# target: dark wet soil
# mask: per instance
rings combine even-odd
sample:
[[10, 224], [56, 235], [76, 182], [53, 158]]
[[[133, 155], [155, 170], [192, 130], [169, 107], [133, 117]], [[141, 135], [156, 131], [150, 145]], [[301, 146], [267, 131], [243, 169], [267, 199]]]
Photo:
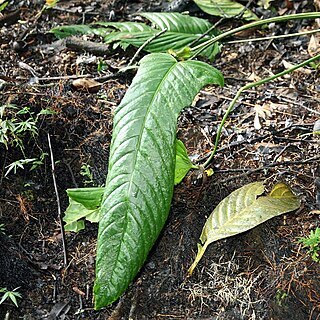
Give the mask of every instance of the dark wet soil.
[[[10, 2], [3, 15], [19, 11], [19, 19], [13, 18], [5, 25], [0, 23], [0, 79], [6, 82], [0, 89], [0, 105], [10, 104], [30, 110], [34, 115], [45, 109], [51, 110], [50, 114], [38, 116], [38, 133], [21, 137], [24, 153], [15, 145], [5, 146], [0, 143], [0, 223], [5, 225], [5, 234], [0, 233], [0, 286], [12, 290], [18, 287], [22, 296], [17, 309], [9, 300], [0, 305], [0, 319], [203, 319], [306, 319], [315, 320], [320, 318], [320, 296], [319, 263], [314, 262], [297, 240], [320, 225], [317, 180], [319, 176], [319, 139], [311, 133], [320, 113], [320, 94], [319, 71], [306, 66], [307, 71], [297, 72], [248, 92], [241, 97], [225, 127], [218, 152], [213, 162], [214, 175], [203, 180], [197, 172], [190, 173], [176, 188], [169, 218], [147, 261], [125, 294], [114, 304], [100, 311], [93, 311], [92, 292], [94, 272], [97, 225], [88, 223], [82, 232], [66, 234], [68, 266], [63, 266], [63, 252], [56, 200], [49, 156], [44, 156], [43, 164], [31, 171], [29, 165], [5, 176], [8, 164], [23, 158], [36, 158], [49, 152], [48, 133], [51, 139], [61, 209], [65, 210], [68, 204], [65, 190], [69, 188], [103, 184], [107, 173], [108, 156], [112, 130], [112, 115], [131, 82], [135, 72], [129, 72], [105, 81], [97, 94], [75, 90], [65, 75], [90, 74], [97, 76], [97, 60], [102, 59], [115, 68], [130, 61], [134, 50], [124, 52], [119, 49], [101, 57], [86, 53], [68, 50], [43, 51], [44, 46], [57, 40], [48, 32], [53, 26], [111, 19], [115, 21], [132, 18], [129, 14], [138, 11], [164, 8], [168, 2], [154, 1], [59, 1], [59, 7], [39, 14], [43, 3], [27, 1]], [[226, 86], [222, 89], [211, 87], [203, 89], [191, 108], [187, 108], [179, 118], [178, 137], [184, 141], [192, 158], [201, 162], [213, 145], [217, 128], [227, 107], [237, 90], [248, 81], [269, 76], [284, 69], [283, 61], [295, 64], [309, 58], [308, 47], [311, 39], [310, 35], [293, 38], [249, 43], [226, 44], [214, 64], [226, 76]], [[206, 219], [217, 204], [232, 191], [245, 184], [262, 179], [269, 188], [276, 182], [285, 181], [302, 199], [301, 208], [295, 212], [275, 218], [243, 234], [214, 243], [208, 249], [192, 277], [187, 278], [186, 273], [195, 256], [199, 236]], [[292, 22], [239, 35], [235, 39], [296, 32], [317, 27], [315, 21]], [[312, 1], [293, 2], [292, 8], [287, 2], [274, 1], [273, 11], [280, 14], [314, 11]], [[37, 83], [32, 83], [32, 75], [20, 63], [28, 64], [40, 77], [61, 77]], [[254, 127], [255, 114], [263, 105], [266, 111], [259, 116], [261, 129]], [[273, 12], [261, 8], [255, 1], [252, 8], [266, 17]], [[225, 30], [243, 22], [239, 21], [224, 21], [220, 27]], [[93, 177], [81, 175], [83, 165], [90, 166]], [[213, 21], [218, 20], [199, 12], [195, 14]], [[23, 114], [20, 119], [27, 120], [31, 114]]]

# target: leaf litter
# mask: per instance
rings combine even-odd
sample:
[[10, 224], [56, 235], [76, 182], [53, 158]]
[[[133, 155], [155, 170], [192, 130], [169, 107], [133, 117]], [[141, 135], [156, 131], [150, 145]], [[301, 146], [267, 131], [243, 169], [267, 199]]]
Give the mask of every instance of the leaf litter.
[[[8, 307], [14, 319], [20, 313], [35, 319], [47, 316], [56, 304], [71, 300], [67, 316], [73, 320], [81, 307], [83, 319], [106, 319], [117, 311], [125, 318], [131, 316], [138, 319], [218, 317], [228, 319], [242, 315], [246, 319], [268, 319], [271, 315], [282, 318], [316, 318], [319, 313], [319, 267], [295, 241], [319, 225], [318, 216], [308, 213], [319, 208], [316, 199], [317, 190], [315, 179], [319, 177], [318, 140], [312, 133], [314, 125], [319, 118], [319, 83], [317, 72], [308, 67], [312, 74], [296, 74], [252, 91], [241, 97], [224, 130], [221, 144], [213, 165], [214, 174], [205, 182], [187, 177], [176, 189], [172, 208], [167, 226], [142, 271], [120, 303], [98, 313], [91, 310], [92, 288], [94, 273], [96, 226], [91, 224], [78, 236], [67, 234], [70, 267], [63, 270], [59, 230], [55, 222], [56, 214], [51, 177], [45, 173], [51, 169], [47, 166], [34, 172], [1, 180], [1, 195], [0, 208], [0, 223], [6, 223], [6, 232], [12, 236], [14, 243], [21, 243], [21, 253], [40, 268], [45, 264], [46, 268], [24, 288], [20, 311]], [[111, 15], [110, 2], [103, 4], [80, 3], [76, 2], [59, 2], [59, 9], [38, 18], [39, 29], [23, 37], [23, 28], [32, 31], [32, 24], [16, 24], [2, 28], [1, 61], [1, 76], [6, 82], [6, 90], [0, 93], [1, 104], [8, 102], [39, 109], [46, 105], [59, 113], [44, 123], [37, 144], [47, 152], [46, 130], [54, 135], [54, 151], [57, 162], [57, 174], [64, 207], [68, 204], [62, 190], [82, 184], [80, 169], [83, 162], [92, 165], [94, 178], [98, 186], [103, 183], [112, 127], [112, 114], [131, 81], [133, 74], [106, 80], [97, 95], [73, 91], [68, 79], [49, 80], [23, 87], [13, 85], [28, 83], [31, 75], [18, 67], [18, 61], [24, 60], [41, 77], [81, 74], [96, 74], [96, 63], [76, 64], [78, 53], [64, 49], [52, 55], [37, 51], [37, 46], [55, 41], [44, 32], [61, 23], [77, 24], [83, 12], [89, 21], [105, 6], [104, 17]], [[180, 117], [178, 135], [185, 143], [189, 153], [199, 159], [206, 156], [211, 149], [214, 135], [224, 110], [240, 84], [253, 73], [262, 78], [283, 69], [282, 60], [295, 64], [308, 57], [310, 37], [302, 36], [289, 41], [260, 42], [254, 46], [246, 44], [226, 45], [216, 64], [227, 78], [227, 86], [215, 93], [210, 87], [203, 90], [193, 108], [188, 108]], [[244, 234], [214, 243], [201, 262], [200, 271], [186, 281], [185, 276], [195, 254], [194, 250], [206, 218], [217, 204], [230, 192], [247, 183], [266, 178], [269, 186], [281, 181], [287, 182], [302, 198], [303, 206], [299, 212], [271, 220]], [[196, 287], [201, 285], [210, 287], [212, 278], [226, 272], [231, 276], [228, 286], [212, 286], [208, 293], [188, 299], [191, 294], [180, 286]], [[243, 312], [249, 304], [245, 298], [229, 301], [224, 291], [239, 287], [239, 295], [232, 293], [236, 297], [246, 294], [245, 286], [235, 286], [238, 274], [250, 281], [250, 312]], [[261, 130], [255, 130], [253, 106], [266, 104], [283, 106], [280, 113], [274, 113], [264, 119], [260, 116]], [[105, 57], [108, 72], [112, 73], [128, 56], [116, 52]], [[28, 224], [24, 219], [16, 199], [19, 194], [31, 201], [32, 205]], [[264, 31], [272, 34], [299, 31], [301, 23], [296, 22]], [[273, 0], [270, 4], [283, 13], [307, 9], [306, 4], [295, 3], [296, 8], [288, 8]], [[10, 163], [22, 156], [15, 152], [7, 152], [1, 149], [0, 163]], [[21, 18], [32, 22], [41, 7], [33, 3]], [[277, 291], [286, 293], [285, 309], [276, 302]], [[22, 53], [11, 49], [14, 39], [21, 41]], [[119, 16], [127, 9], [123, 3], [113, 11]], [[77, 287], [86, 294], [80, 297], [72, 288]], [[153, 3], [141, 2], [144, 12]], [[136, 9], [138, 4], [130, 3], [128, 7]], [[266, 142], [270, 147], [258, 147]], [[30, 144], [30, 159], [34, 149]]]

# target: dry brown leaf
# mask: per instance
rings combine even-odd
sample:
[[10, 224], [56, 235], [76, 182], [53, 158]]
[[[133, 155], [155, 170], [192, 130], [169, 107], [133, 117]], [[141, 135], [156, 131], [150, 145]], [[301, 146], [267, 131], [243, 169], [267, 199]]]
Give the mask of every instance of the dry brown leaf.
[[72, 82], [72, 86], [76, 89], [83, 91], [89, 92], [91, 93], [98, 92], [102, 84], [92, 79], [80, 78], [82, 79], [77, 79]]
[[314, 123], [313, 132], [315, 134], [319, 134], [320, 130], [320, 120], [318, 120]]
[[270, 142], [259, 142], [261, 143], [257, 143], [252, 147], [256, 150], [260, 148], [270, 148], [268, 149], [274, 148], [278, 148], [279, 146], [279, 144], [275, 144]]
[[[294, 72], [298, 72], [308, 75], [309, 75], [313, 72], [311, 70], [304, 68], [300, 68], [293, 71]], [[284, 67], [286, 68], [284, 69], [289, 69], [294, 67], [295, 65], [290, 63], [285, 60], [282, 61]]]
[[252, 73], [251, 74], [248, 78], [248, 80], [250, 80], [256, 82], [262, 79], [257, 75], [256, 76], [255, 72], [254, 72]]
[[254, 123], [254, 127], [257, 131], [258, 130], [262, 128], [262, 126], [260, 122], [260, 117], [266, 120], [267, 117], [271, 117], [272, 113], [271, 114], [271, 109], [270, 105], [265, 104], [263, 105], [256, 105], [254, 108], [255, 114]]
[[318, 54], [320, 51], [320, 37], [315, 35], [312, 35], [309, 42], [308, 48], [308, 52], [310, 56], [314, 56]]

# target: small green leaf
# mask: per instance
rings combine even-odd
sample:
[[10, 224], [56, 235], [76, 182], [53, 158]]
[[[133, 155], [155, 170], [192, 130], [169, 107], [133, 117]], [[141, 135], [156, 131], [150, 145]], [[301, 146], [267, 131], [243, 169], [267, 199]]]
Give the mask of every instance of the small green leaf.
[[8, 292], [8, 298], [14, 303], [17, 308], [18, 306], [18, 302], [17, 304], [16, 296], [18, 296], [18, 294], [13, 292]]
[[77, 232], [85, 228], [85, 225], [83, 219], [85, 219], [91, 222], [99, 222], [100, 216], [100, 207], [104, 190], [104, 188], [80, 188], [78, 189], [68, 189], [67, 191], [69, 198], [69, 205], [65, 212], [64, 218], [63, 219], [66, 223], [64, 227], [66, 231], [70, 231]]
[[3, 3], [0, 5], [0, 12], [4, 10], [7, 6], [9, 2], [8, 1]]
[[94, 210], [100, 207], [105, 187], [89, 187], [91, 188], [86, 188], [68, 189], [67, 192], [68, 196], [73, 200], [81, 204], [86, 208], [90, 210]]
[[82, 34], [92, 34], [93, 32], [92, 28], [90, 26], [84, 25], [70, 25], [66, 26], [61, 26], [53, 28], [49, 31], [52, 33], [59, 39], [62, 39], [70, 36]]
[[305, 238], [300, 238], [298, 241], [298, 242], [303, 244], [303, 246], [309, 248], [308, 252], [311, 256], [314, 261], [319, 262], [320, 262], [319, 256], [320, 246], [320, 228], [316, 228], [315, 230], [311, 230], [309, 236]]
[[285, 184], [281, 183], [276, 184], [269, 195], [256, 198], [264, 192], [264, 187], [262, 182], [254, 182], [237, 189], [219, 203], [207, 220], [200, 236], [201, 244], [198, 244], [198, 253], [193, 263], [188, 272], [191, 275], [194, 269], [200, 260], [209, 244], [218, 240], [244, 232], [251, 229], [273, 217], [295, 210], [300, 207], [300, 201]]
[[[194, 0], [194, 1], [200, 9], [207, 13], [211, 15], [223, 17], [227, 18], [231, 18], [241, 14], [245, 8], [243, 5], [232, 0]], [[253, 12], [248, 9], [247, 8], [244, 12], [242, 17], [246, 20], [260, 20]]]
[[187, 151], [182, 141], [177, 139], [176, 142], [176, 160], [175, 173], [174, 184], [176, 185], [180, 183], [189, 171], [189, 170], [193, 168], [198, 169], [198, 166], [193, 165], [191, 161], [188, 156]]
[[8, 292], [6, 292], [2, 297], [0, 301], [0, 306], [8, 297]]

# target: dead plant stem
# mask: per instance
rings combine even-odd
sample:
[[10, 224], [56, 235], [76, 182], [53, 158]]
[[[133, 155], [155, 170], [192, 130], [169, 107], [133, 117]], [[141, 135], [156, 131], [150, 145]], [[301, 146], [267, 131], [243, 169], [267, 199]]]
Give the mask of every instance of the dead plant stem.
[[[320, 156], [317, 156], [303, 160], [292, 161], [274, 162], [271, 163], [254, 169], [243, 169], [243, 170], [247, 171], [243, 173], [238, 175], [233, 176], [223, 180], [218, 181], [216, 184], [226, 183], [235, 179], [244, 177], [263, 170], [280, 166], [286, 166], [304, 164], [308, 163], [319, 162], [320, 158]], [[225, 173], [226, 173], [227, 169], [226, 171], [222, 170], [224, 171], [219, 171]], [[217, 173], [219, 172], [218, 170]]]
[[63, 254], [64, 260], [64, 267], [67, 267], [68, 263], [67, 254], [66, 244], [65, 235], [63, 224], [62, 214], [61, 210], [59, 194], [56, 181], [55, 172], [55, 166], [52, 148], [50, 136], [49, 132], [48, 135], [48, 143], [50, 152], [51, 164], [53, 181], [56, 197], [58, 212], [58, 216], [60, 225], [60, 229], [62, 237]]

